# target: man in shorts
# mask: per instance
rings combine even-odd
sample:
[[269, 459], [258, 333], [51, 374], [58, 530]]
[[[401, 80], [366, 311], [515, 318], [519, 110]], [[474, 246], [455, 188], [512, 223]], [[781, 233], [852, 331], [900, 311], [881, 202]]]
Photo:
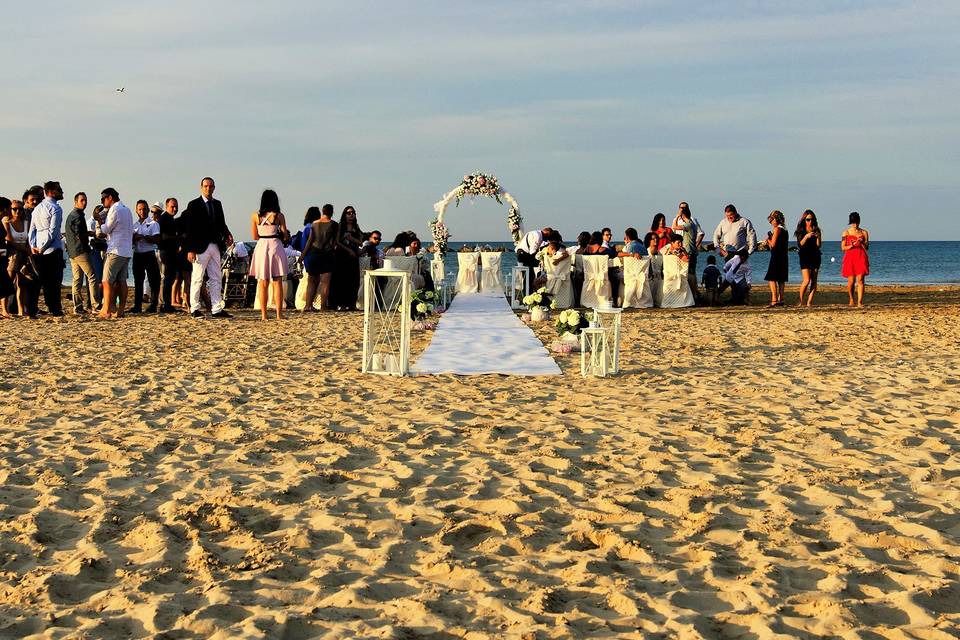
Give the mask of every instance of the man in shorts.
[[103, 272], [104, 302], [99, 318], [123, 317], [128, 293], [127, 276], [129, 263], [133, 254], [133, 214], [129, 208], [120, 201], [118, 192], [113, 187], [107, 187], [101, 193], [101, 201], [106, 211], [105, 217], [101, 222], [101, 231], [107, 235], [107, 249]]

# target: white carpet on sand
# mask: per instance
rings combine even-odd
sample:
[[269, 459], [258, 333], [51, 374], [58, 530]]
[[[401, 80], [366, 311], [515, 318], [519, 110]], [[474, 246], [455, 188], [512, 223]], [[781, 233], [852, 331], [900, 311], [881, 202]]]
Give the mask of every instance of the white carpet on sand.
[[532, 330], [517, 317], [502, 294], [458, 294], [454, 299], [449, 310], [442, 315], [431, 342], [412, 368], [414, 374], [433, 374], [450, 373], [462, 375], [501, 374], [525, 376], [560, 375], [561, 370]]

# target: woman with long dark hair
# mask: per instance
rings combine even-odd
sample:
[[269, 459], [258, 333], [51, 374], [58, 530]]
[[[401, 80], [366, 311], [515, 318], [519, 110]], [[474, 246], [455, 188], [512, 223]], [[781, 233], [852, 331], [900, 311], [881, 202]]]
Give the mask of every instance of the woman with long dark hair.
[[306, 244], [303, 251], [303, 258], [304, 268], [308, 276], [304, 311], [313, 311], [314, 303], [318, 289], [321, 297], [321, 311], [328, 311], [331, 307], [330, 301], [331, 275], [335, 266], [337, 239], [339, 235], [339, 224], [331, 219], [334, 212], [332, 204], [325, 204], [320, 211], [320, 215], [311, 225]]
[[856, 284], [857, 290], [856, 306], [862, 307], [865, 287], [865, 278], [870, 272], [868, 251], [869, 245], [869, 233], [860, 227], [860, 216], [858, 212], [850, 212], [849, 217], [849, 226], [843, 233], [841, 239], [841, 247], [844, 252], [841, 275], [847, 278], [848, 284], [849, 305], [854, 306], [854, 289]]
[[819, 269], [820, 269], [822, 256], [821, 251], [822, 233], [818, 225], [816, 214], [812, 210], [808, 209], [803, 212], [795, 231], [795, 238], [797, 242], [799, 260], [802, 277], [798, 306], [812, 306], [813, 297], [817, 290]]
[[658, 236], [658, 250], [670, 243], [670, 239], [673, 232], [671, 228], [667, 226], [665, 214], [658, 212], [654, 217], [650, 229], [650, 231]]
[[355, 208], [349, 205], [344, 208], [339, 221], [339, 232], [334, 271], [331, 284], [331, 297], [332, 307], [338, 310], [356, 310], [357, 297], [360, 283], [359, 258], [360, 248], [365, 237], [358, 224]]
[[788, 232], [784, 225], [785, 221], [784, 214], [778, 210], [774, 210], [769, 214], [768, 219], [772, 227], [767, 243], [770, 255], [768, 269], [764, 279], [768, 281], [771, 293], [771, 303], [767, 306], [772, 307], [783, 306], [783, 298], [785, 283], [788, 278]]
[[275, 191], [267, 189], [262, 192], [260, 208], [251, 215], [252, 237], [257, 243], [252, 255], [249, 274], [257, 279], [261, 316], [262, 320], [267, 320], [267, 309], [268, 287], [272, 287], [277, 319], [281, 319], [284, 300], [283, 281], [288, 272], [287, 261], [283, 243], [289, 236], [284, 216], [281, 211], [278, 197]]

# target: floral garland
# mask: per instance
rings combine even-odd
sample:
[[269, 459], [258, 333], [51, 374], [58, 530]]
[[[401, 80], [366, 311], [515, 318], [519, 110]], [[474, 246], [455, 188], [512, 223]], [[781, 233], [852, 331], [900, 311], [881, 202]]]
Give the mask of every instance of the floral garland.
[[504, 190], [495, 176], [478, 172], [464, 176], [460, 184], [434, 205], [434, 210], [438, 216], [428, 224], [434, 240], [435, 251], [434, 255], [436, 260], [442, 260], [448, 248], [449, 231], [444, 224], [443, 219], [444, 213], [451, 202], [458, 206], [462, 198], [480, 196], [493, 198], [502, 205], [505, 200], [510, 206], [507, 218], [507, 226], [515, 243], [521, 240], [523, 228], [523, 218], [520, 213], [519, 205], [511, 195]]

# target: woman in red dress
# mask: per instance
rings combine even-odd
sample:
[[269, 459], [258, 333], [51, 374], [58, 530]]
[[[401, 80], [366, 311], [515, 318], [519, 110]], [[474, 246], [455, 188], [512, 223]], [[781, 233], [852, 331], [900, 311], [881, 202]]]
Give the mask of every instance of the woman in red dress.
[[670, 239], [673, 232], [671, 228], [667, 226], [665, 215], [662, 213], [657, 213], [654, 217], [651, 226], [651, 232], [655, 234], [658, 238], [658, 250], [663, 248], [670, 243]]
[[849, 227], [843, 233], [841, 239], [841, 247], [844, 252], [841, 275], [847, 278], [848, 284], [849, 305], [854, 306], [854, 287], [857, 286], [857, 294], [856, 305], [862, 308], [865, 284], [865, 276], [869, 274], [869, 259], [868, 255], [869, 241], [869, 233], [860, 227], [860, 215], [856, 211], [849, 214]]

